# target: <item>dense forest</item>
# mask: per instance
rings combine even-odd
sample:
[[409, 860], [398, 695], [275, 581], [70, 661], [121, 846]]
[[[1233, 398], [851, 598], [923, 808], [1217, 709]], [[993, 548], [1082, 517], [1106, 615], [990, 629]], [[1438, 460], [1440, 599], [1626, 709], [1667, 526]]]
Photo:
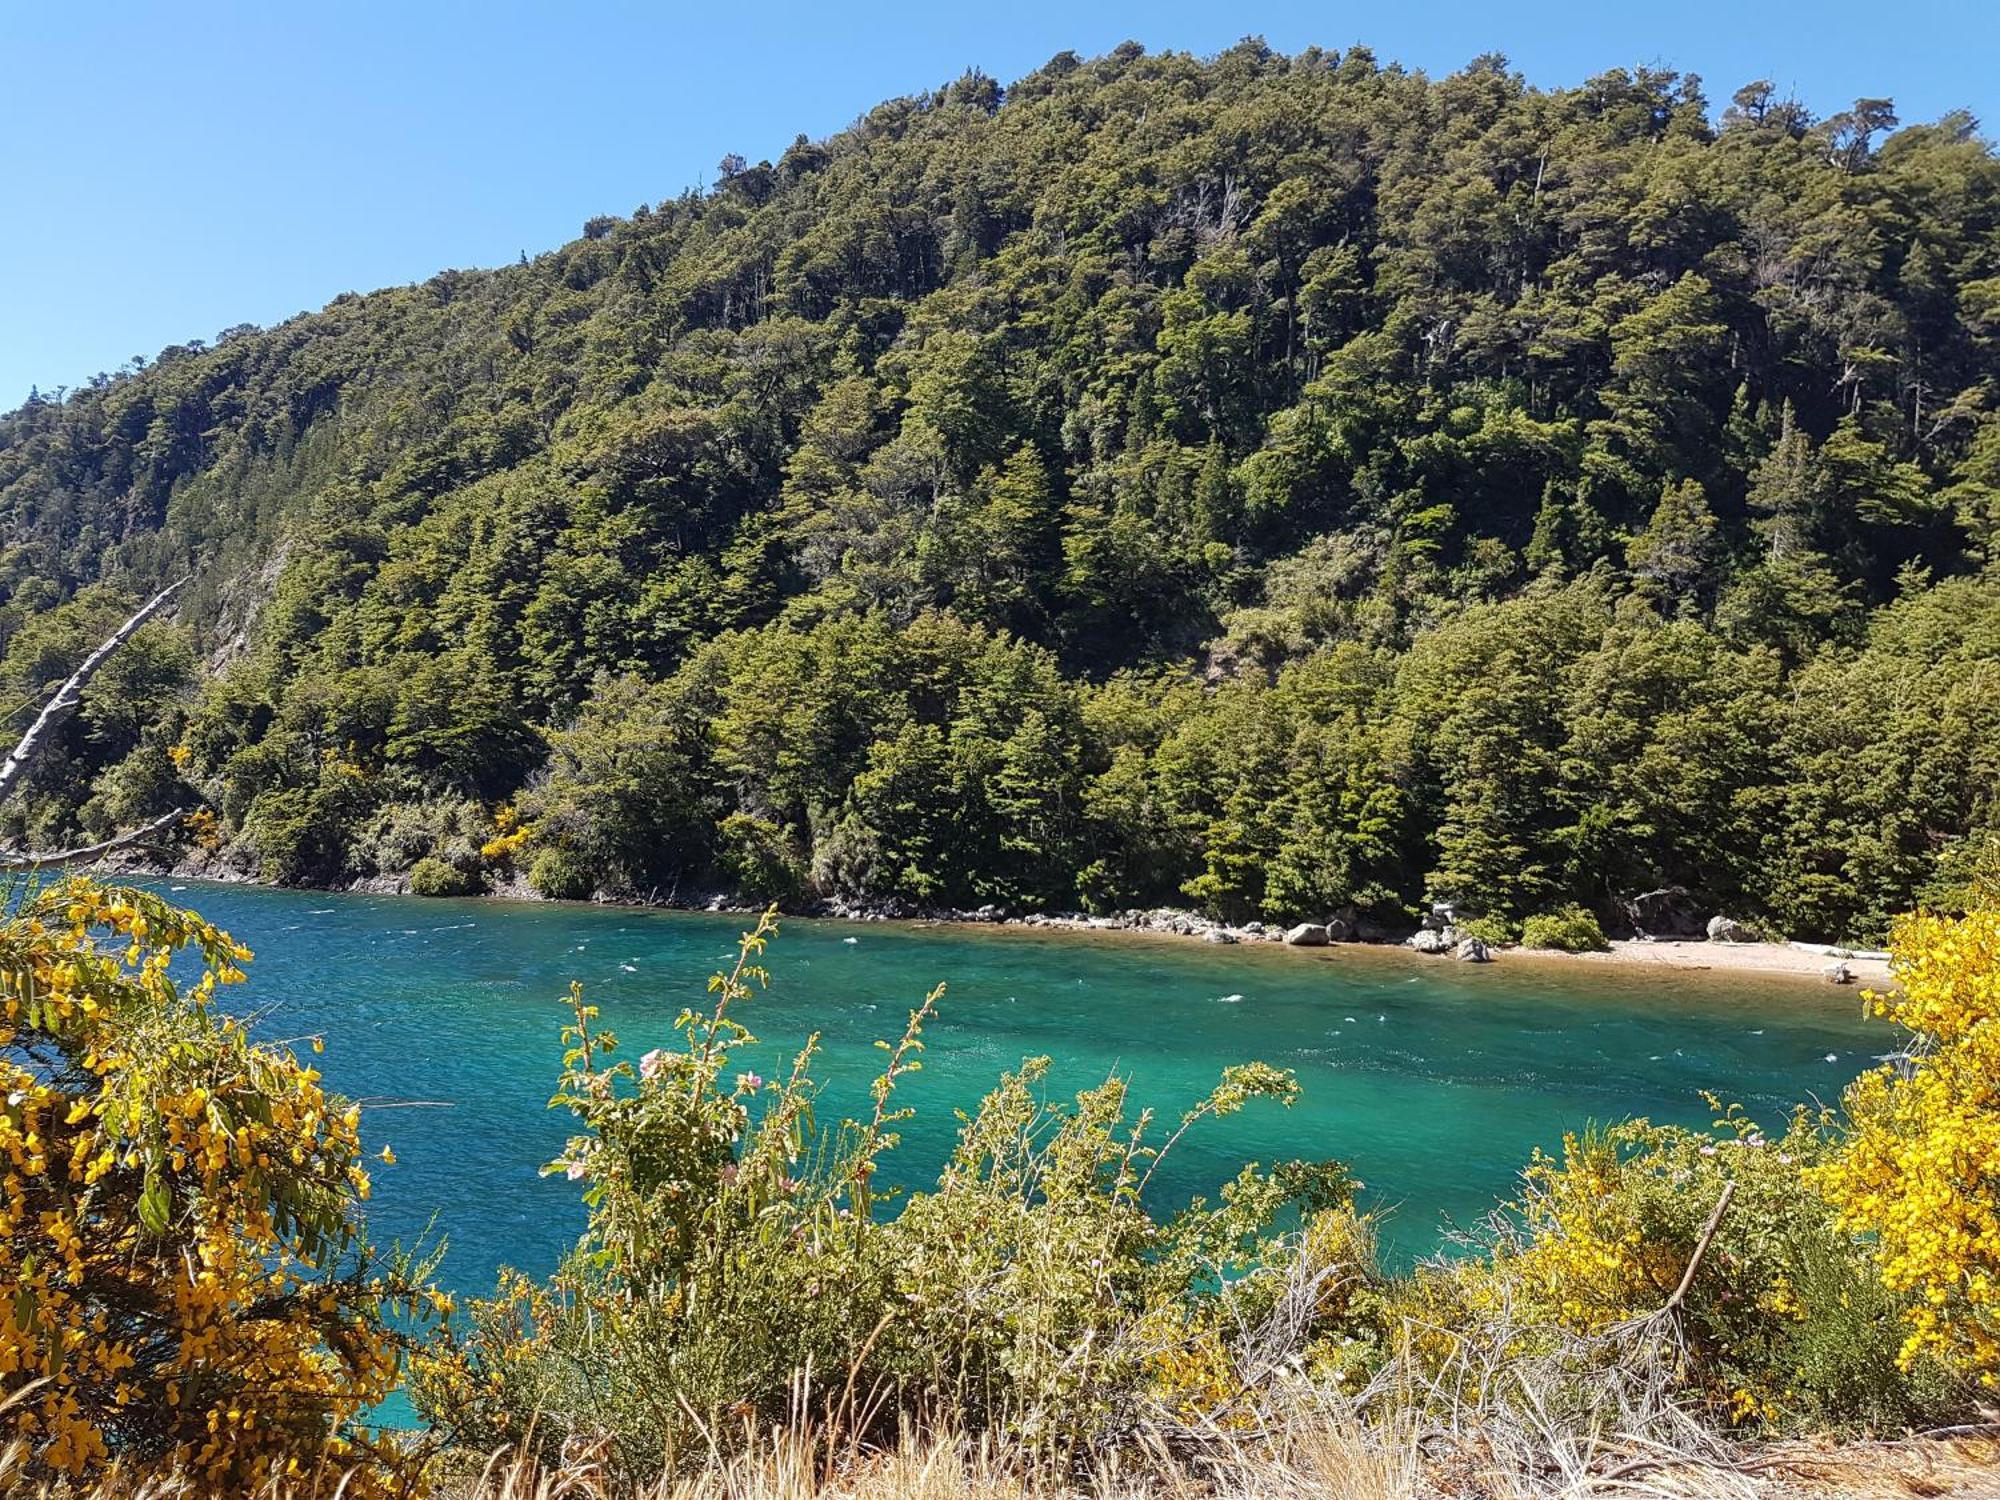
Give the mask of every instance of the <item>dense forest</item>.
[[1224, 918], [1319, 919], [1345, 906], [1390, 926], [1445, 898], [1505, 925], [1574, 902], [1617, 922], [1635, 896], [1669, 887], [1779, 933], [1870, 940], [1915, 902], [1950, 907], [2000, 863], [2000, 160], [1968, 114], [1905, 126], [1880, 98], [1822, 117], [1758, 82], [1719, 105], [1690, 76], [1640, 70], [1542, 90], [1490, 56], [1435, 81], [1356, 51], [1283, 55], [1250, 40], [1216, 57], [1063, 54], [1009, 87], [974, 73], [759, 163], [728, 157], [713, 188], [589, 222], [576, 242], [518, 265], [353, 296], [269, 330], [233, 329], [0, 417], [0, 669], [9, 705], [31, 703], [154, 587], [192, 574], [175, 621], [151, 625], [102, 674], [3, 831], [46, 848], [186, 807], [195, 851], [278, 881], [333, 884], [412, 871], [419, 891], [469, 891], [520, 875], [548, 895], [743, 896], [1099, 910], [1189, 901]]

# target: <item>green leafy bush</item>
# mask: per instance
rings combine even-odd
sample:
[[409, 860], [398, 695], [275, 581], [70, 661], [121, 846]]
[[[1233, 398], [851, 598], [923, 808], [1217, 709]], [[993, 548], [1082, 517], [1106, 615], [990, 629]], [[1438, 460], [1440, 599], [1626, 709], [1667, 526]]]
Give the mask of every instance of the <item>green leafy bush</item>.
[[438, 857], [423, 858], [410, 870], [411, 893], [421, 897], [448, 897], [478, 894], [484, 888], [478, 875]]
[[598, 883], [593, 866], [580, 856], [562, 847], [550, 847], [537, 852], [529, 866], [528, 879], [537, 893], [551, 900], [588, 900], [596, 893]]
[[1481, 915], [1456, 922], [1457, 929], [1463, 936], [1476, 937], [1492, 947], [1510, 946], [1523, 940], [1523, 928], [1520, 922], [1498, 915]]
[[398, 768], [380, 777], [381, 792], [389, 798], [356, 829], [352, 843], [352, 864], [356, 870], [388, 875], [412, 869], [418, 861], [433, 855], [467, 870], [477, 865], [477, 851], [488, 832], [488, 818], [480, 804], [464, 798], [426, 795], [411, 773]]
[[1522, 947], [1575, 953], [1608, 950], [1609, 944], [1595, 916], [1583, 907], [1571, 905], [1554, 912], [1531, 915], [1521, 925], [1520, 940]]
[[[1045, 1057], [1005, 1077], [968, 1121], [935, 1187], [906, 1201], [880, 1175], [908, 1112], [894, 1102], [898, 1082], [914, 1072], [941, 987], [913, 1011], [872, 1090], [872, 1112], [822, 1135], [812, 1122], [814, 1038], [781, 1078], [764, 1079], [735, 1060], [752, 1038], [736, 1015], [766, 979], [754, 960], [774, 927], [768, 915], [745, 939], [736, 969], [712, 980], [713, 1007], [681, 1014], [679, 1042], [622, 1062], [575, 987], [558, 1104], [582, 1127], [548, 1170], [583, 1184], [589, 1230], [547, 1286], [507, 1275], [496, 1297], [472, 1306], [468, 1330], [416, 1363], [413, 1388], [422, 1411], [477, 1445], [534, 1440], [554, 1449], [574, 1430], [609, 1439], [626, 1473], [655, 1472], [665, 1455], [741, 1439], [745, 1416], [772, 1423], [805, 1408], [882, 1433], [923, 1412], [975, 1430], [999, 1429], [1050, 1456], [1096, 1440], [1123, 1418], [1168, 1346], [1260, 1320], [1277, 1298], [1268, 1271], [1288, 1256], [1273, 1226], [1291, 1204], [1318, 1213], [1347, 1203], [1351, 1181], [1335, 1163], [1248, 1167], [1214, 1200], [1157, 1220], [1142, 1202], [1151, 1178], [1182, 1131], [1262, 1097], [1289, 1104], [1298, 1091], [1291, 1075], [1256, 1064], [1230, 1068], [1162, 1147], [1147, 1143], [1149, 1113], [1130, 1117], [1125, 1082], [1114, 1078], [1063, 1107], [1044, 1102]], [[868, 1416], [843, 1405], [857, 1391], [882, 1393]]]
[[782, 903], [796, 898], [806, 883], [806, 872], [790, 846], [785, 831], [769, 821], [739, 812], [724, 818], [717, 829], [717, 870], [733, 892], [762, 903]]

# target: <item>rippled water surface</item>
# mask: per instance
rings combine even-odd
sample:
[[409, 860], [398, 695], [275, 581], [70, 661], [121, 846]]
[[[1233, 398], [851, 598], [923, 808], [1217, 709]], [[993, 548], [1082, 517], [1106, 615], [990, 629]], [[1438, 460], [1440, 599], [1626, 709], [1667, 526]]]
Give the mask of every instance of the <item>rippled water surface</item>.
[[[1229, 1062], [1257, 1058], [1297, 1070], [1304, 1096], [1291, 1111], [1263, 1103], [1191, 1135], [1156, 1181], [1165, 1206], [1220, 1184], [1247, 1160], [1336, 1155], [1353, 1165], [1374, 1205], [1394, 1207], [1385, 1238], [1399, 1260], [1431, 1248], [1443, 1221], [1469, 1222], [1508, 1190], [1531, 1145], [1556, 1145], [1564, 1130], [1638, 1114], [1697, 1124], [1709, 1116], [1700, 1091], [1713, 1090], [1771, 1121], [1796, 1102], [1828, 1098], [1893, 1043], [1885, 1027], [1861, 1021], [1852, 991], [1704, 973], [1654, 973], [1504, 960], [1484, 967], [1348, 947], [1318, 951], [1065, 934], [789, 921], [767, 955], [773, 986], [741, 1016], [762, 1039], [748, 1065], [777, 1072], [810, 1030], [824, 1032], [822, 1120], [861, 1110], [882, 1056], [872, 1049], [936, 981], [950, 985], [920, 1073], [902, 1097], [915, 1108], [891, 1178], [920, 1185], [946, 1154], [961, 1110], [1025, 1055], [1052, 1055], [1054, 1085], [1071, 1090], [1122, 1072], [1140, 1102], [1176, 1118]], [[272, 1038], [325, 1034], [324, 1072], [334, 1088], [365, 1100], [426, 1101], [437, 1107], [370, 1109], [364, 1124], [371, 1150], [391, 1142], [399, 1165], [378, 1168], [371, 1223], [378, 1239], [414, 1235], [435, 1215], [450, 1244], [443, 1279], [462, 1292], [489, 1289], [499, 1264], [546, 1273], [582, 1223], [573, 1185], [537, 1174], [567, 1136], [566, 1117], [548, 1111], [568, 980], [580, 979], [630, 1056], [669, 1039], [673, 1018], [733, 954], [740, 918], [190, 885], [173, 890], [255, 949], [249, 984], [227, 993]]]

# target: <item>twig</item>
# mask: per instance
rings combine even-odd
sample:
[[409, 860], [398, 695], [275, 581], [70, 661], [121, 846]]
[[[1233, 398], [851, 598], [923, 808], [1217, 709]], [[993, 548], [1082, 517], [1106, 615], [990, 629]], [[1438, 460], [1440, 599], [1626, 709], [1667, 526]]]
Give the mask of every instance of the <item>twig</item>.
[[351, 1101], [356, 1107], [371, 1110], [432, 1107], [437, 1108], [448, 1108], [455, 1107], [455, 1101], [422, 1099], [416, 1100], [399, 1100], [391, 1099], [371, 1100], [367, 1098], [362, 1098]]
[[1911, 1434], [1912, 1438], [1918, 1440], [1931, 1440], [1978, 1436], [2000, 1435], [2000, 1421], [1983, 1421], [1929, 1429]]

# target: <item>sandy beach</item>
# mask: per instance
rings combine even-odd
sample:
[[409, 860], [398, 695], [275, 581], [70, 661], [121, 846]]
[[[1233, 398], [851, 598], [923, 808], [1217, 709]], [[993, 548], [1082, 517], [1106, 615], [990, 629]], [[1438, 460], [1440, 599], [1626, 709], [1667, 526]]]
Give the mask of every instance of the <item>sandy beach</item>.
[[1613, 941], [1609, 952], [1570, 954], [1545, 950], [1505, 949], [1495, 955], [1500, 963], [1541, 962], [1701, 970], [1798, 978], [1826, 983], [1826, 971], [1837, 962], [1844, 962], [1857, 987], [1884, 989], [1892, 982], [1887, 961], [1876, 957], [1837, 957], [1818, 948], [1772, 943], [1726, 943], [1697, 940]]

